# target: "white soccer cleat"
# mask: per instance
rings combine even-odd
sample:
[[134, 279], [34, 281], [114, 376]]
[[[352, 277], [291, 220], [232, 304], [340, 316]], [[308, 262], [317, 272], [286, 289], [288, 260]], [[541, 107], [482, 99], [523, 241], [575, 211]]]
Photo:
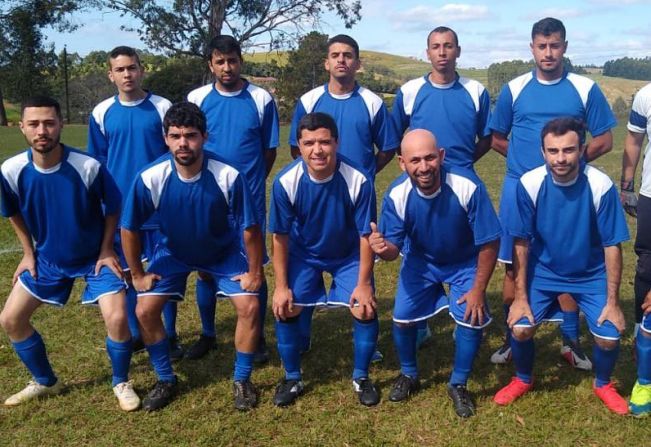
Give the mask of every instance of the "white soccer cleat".
[[28, 401], [39, 397], [50, 396], [60, 394], [63, 390], [63, 384], [59, 379], [54, 385], [50, 386], [41, 385], [34, 381], [30, 381], [26, 387], [22, 390], [6, 399], [4, 402], [4, 406], [16, 406]]
[[491, 363], [496, 364], [505, 364], [510, 362], [512, 357], [512, 353], [510, 345], [504, 344], [496, 351], [491, 355], [490, 359]]
[[590, 360], [580, 349], [569, 344], [563, 344], [560, 351], [562, 357], [572, 366], [576, 369], [587, 371], [592, 371], [592, 364]]
[[139, 408], [141, 403], [140, 399], [134, 390], [131, 381], [120, 383], [113, 387], [113, 391], [118, 400], [120, 408], [124, 411], [130, 412], [135, 410]]

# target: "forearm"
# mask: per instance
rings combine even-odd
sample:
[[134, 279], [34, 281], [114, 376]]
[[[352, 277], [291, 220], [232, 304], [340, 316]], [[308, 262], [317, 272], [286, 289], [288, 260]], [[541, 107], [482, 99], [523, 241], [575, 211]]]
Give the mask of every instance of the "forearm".
[[34, 256], [34, 250], [33, 243], [31, 235], [28, 230], [24, 221], [21, 214], [17, 214], [8, 218], [18, 239], [24, 254], [28, 256]]
[[105, 218], [104, 230], [102, 240], [101, 247], [101, 251], [112, 250], [115, 238], [115, 234], [119, 217], [119, 213], [115, 213], [117, 214], [107, 215]]
[[274, 149], [270, 149], [265, 151], [264, 155], [265, 169], [265, 177], [266, 179], [269, 175], [276, 160], [277, 152], [275, 148]]
[[514, 245], [513, 264], [515, 288], [515, 300], [522, 299], [527, 296], [527, 275], [528, 257], [529, 245], [527, 240], [516, 238]]
[[507, 156], [508, 146], [508, 140], [505, 135], [499, 133], [493, 132], [491, 142], [491, 146], [494, 150], [500, 154], [505, 157]]
[[131, 273], [131, 277], [136, 277], [143, 276], [145, 272], [142, 266], [141, 259], [142, 247], [139, 232], [121, 228], [121, 239], [123, 252]]
[[619, 299], [619, 290], [621, 282], [622, 268], [622, 256], [620, 243], [616, 245], [603, 248], [604, 249], [607, 279], [607, 299], [609, 303], [618, 303]]
[[376, 154], [375, 158], [376, 168], [376, 174], [380, 172], [393, 158], [397, 149], [392, 149], [387, 151], [380, 151]]
[[611, 132], [608, 131], [603, 134], [593, 137], [585, 151], [585, 157], [586, 161], [590, 162], [612, 150], [613, 141]]
[[622, 169], [621, 180], [622, 184], [632, 182], [635, 177], [635, 173], [639, 160], [644, 140], [644, 134], [635, 133], [628, 131], [625, 141], [624, 151], [622, 161]]
[[255, 225], [248, 228], [243, 231], [243, 237], [249, 268], [249, 272], [254, 273], [261, 273], [262, 269], [263, 255], [263, 245], [264, 243], [259, 225]]
[[499, 240], [495, 240], [481, 246], [478, 256], [476, 273], [473, 288], [480, 291], [485, 292], [495, 267], [497, 260], [497, 256], [499, 244]]
[[283, 234], [273, 234], [272, 238], [273, 256], [273, 264], [275, 283], [276, 289], [283, 288], [288, 288], [288, 278], [287, 271], [289, 251], [288, 244], [289, 235]]
[[372, 283], [374, 260], [374, 254], [369, 243], [367, 235], [363, 237], [360, 237], [360, 263], [358, 279], [358, 285], [371, 285]]
[[296, 146], [291, 146], [291, 155], [292, 159], [295, 159], [299, 157], [300, 155], [300, 149]]
[[[491, 149], [491, 145], [492, 139], [490, 135], [480, 139], [476, 142], [474, 156], [474, 161], [478, 161], [482, 157]], [[505, 155], [505, 151], [502, 155]]]

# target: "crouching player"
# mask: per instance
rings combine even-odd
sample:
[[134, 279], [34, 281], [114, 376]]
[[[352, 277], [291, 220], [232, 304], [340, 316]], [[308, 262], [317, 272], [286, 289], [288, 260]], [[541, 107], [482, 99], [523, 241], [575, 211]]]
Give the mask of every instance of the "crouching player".
[[[373, 281], [373, 254], [369, 245], [370, 221], [375, 205], [373, 185], [365, 175], [337, 153], [339, 132], [331, 115], [317, 112], [306, 114], [297, 125], [297, 138], [301, 156], [281, 171], [273, 182], [270, 212], [270, 230], [273, 234], [273, 263], [275, 275], [275, 286], [272, 309], [277, 320], [276, 329], [278, 348], [285, 371], [285, 377], [276, 388], [274, 403], [278, 406], [290, 405], [304, 391], [300, 363], [301, 336], [298, 318], [304, 307], [321, 305], [349, 307], [353, 317], [354, 358], [353, 387], [362, 405], [371, 406], [379, 403], [379, 394], [368, 374], [369, 365], [376, 347], [379, 326], [375, 310], [376, 306]], [[328, 295], [324, 289], [323, 272], [332, 274], [333, 282]]]
[[3, 216], [8, 217], [22, 246], [23, 257], [14, 274], [12, 290], [0, 315], [0, 323], [7, 333], [17, 354], [34, 377], [27, 387], [5, 400], [4, 405], [14, 406], [36, 397], [61, 393], [63, 385], [52, 370], [42, 338], [30, 323], [31, 315], [44, 303], [62, 307], [69, 298], [75, 278], [83, 277], [87, 284], [81, 299], [83, 304], [98, 304], [107, 328], [106, 348], [113, 367], [112, 385], [120, 406], [125, 412], [139, 408], [140, 401], [127, 378], [132, 350], [126, 314], [125, 287], [119, 263], [113, 248], [113, 238], [119, 215], [121, 198], [116, 185], [104, 167], [96, 159], [60, 143], [60, 136], [63, 125], [59, 104], [49, 97], [33, 97], [22, 105], [20, 128], [31, 148], [2, 163], [0, 186]]
[[[177, 380], [171, 366], [168, 342], [161, 318], [161, 310], [168, 300], [182, 300], [188, 275], [196, 270], [211, 274], [221, 295], [231, 298], [237, 314], [235, 337], [236, 356], [233, 389], [236, 409], [247, 410], [257, 405], [257, 393], [250, 380], [253, 358], [259, 334], [257, 292], [262, 282], [262, 237], [246, 182], [240, 173], [215, 155], [202, 149], [207, 137], [205, 116], [195, 104], [178, 102], [168, 110], [163, 121], [166, 143], [171, 151], [140, 172], [126, 200], [121, 226], [123, 248], [138, 295], [136, 312], [141, 328], [141, 333], [158, 381], [143, 402], [143, 409], [155, 410], [167, 405], [175, 394]], [[141, 263], [141, 242], [138, 229], [154, 214], [159, 217], [162, 239], [155, 250], [146, 274]], [[242, 252], [244, 245], [246, 257]]]
[[[456, 413], [461, 417], [470, 417], [476, 411], [466, 387], [474, 359], [481, 343], [483, 328], [489, 324], [491, 319], [485, 300], [485, 292], [496, 263], [501, 227], [484, 185], [472, 171], [443, 165], [445, 150], [438, 148], [434, 135], [427, 130], [417, 129], [407, 133], [402, 141], [399, 161], [404, 173], [394, 181], [385, 194], [381, 214], [381, 233], [373, 223], [373, 232], [369, 238], [372, 250], [384, 260], [393, 260], [398, 257], [406, 239], [410, 241], [402, 262], [395, 301], [393, 335], [401, 366], [401, 373], [393, 384], [389, 397], [391, 401], [403, 401], [419, 388], [417, 361], [417, 323], [427, 319], [447, 308], [456, 325], [454, 366], [448, 386], [448, 393], [454, 404]], [[450, 294], [446, 295], [443, 284], [449, 284]]]
[[619, 305], [619, 289], [622, 271], [622, 255], [620, 243], [630, 238], [617, 191], [608, 176], [583, 162], [585, 147], [585, 125], [575, 118], [559, 118], [548, 122], [541, 131], [542, 148], [545, 165], [525, 173], [517, 184], [515, 211], [506, 223], [506, 231], [515, 238], [514, 256], [515, 300], [510, 309], [508, 323], [512, 331], [511, 347], [517, 376], [494, 396], [494, 402], [506, 406], [533, 388], [534, 336], [537, 324], [557, 311], [557, 296], [564, 292], [570, 292], [585, 315], [590, 330], [596, 339], [593, 351], [596, 379], [593, 386], [594, 392], [610, 410], [618, 414], [628, 413], [627, 402], [619, 395], [610, 378], [618, 356], [620, 335], [625, 327], [624, 317]]

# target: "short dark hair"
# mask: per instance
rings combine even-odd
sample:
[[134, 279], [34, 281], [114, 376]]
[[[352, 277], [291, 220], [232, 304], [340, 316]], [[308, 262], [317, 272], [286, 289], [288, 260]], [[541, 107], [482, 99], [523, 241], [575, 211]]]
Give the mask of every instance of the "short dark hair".
[[206, 59], [209, 60], [213, 57], [212, 56], [215, 51], [225, 54], [236, 53], [241, 61], [242, 57], [241, 47], [240, 43], [232, 36], [228, 35], [220, 35], [214, 37], [209, 43], [207, 50]]
[[578, 135], [580, 144], [583, 145], [585, 141], [586, 133], [586, 127], [583, 121], [572, 117], [560, 117], [552, 120], [546, 123], [541, 132], [541, 141], [544, 150], [544, 139], [546, 135], [551, 134], [557, 136], [562, 136], [569, 132], [574, 132]]
[[428, 34], [426, 48], [429, 48], [429, 40], [432, 34], [440, 34], [449, 32], [453, 35], [455, 43], [455, 44], [458, 48], [459, 42], [457, 33], [452, 29], [446, 26], [439, 26], [435, 28]]
[[327, 41], [328, 51], [329, 51], [330, 46], [336, 43], [339, 43], [351, 46], [353, 48], [356, 59], [359, 59], [359, 46], [357, 42], [351, 37], [347, 35], [343, 34], [339, 34], [334, 36]]
[[28, 98], [22, 102], [21, 107], [21, 120], [24, 115], [25, 108], [38, 107], [43, 107], [54, 108], [57, 116], [62, 121], [62, 116], [60, 104], [54, 99], [48, 96], [42, 95], [37, 95]]
[[117, 46], [111, 50], [109, 54], [108, 61], [109, 67], [111, 67], [111, 60], [116, 58], [120, 56], [126, 56], [135, 58], [139, 66], [142, 66], [139, 56], [135, 49], [131, 47], [127, 46]]
[[184, 127], [188, 128], [192, 127], [197, 129], [203, 134], [205, 134], [207, 129], [205, 115], [196, 104], [185, 101], [173, 104], [164, 115], [163, 124], [165, 134], [167, 134], [170, 127]]
[[540, 20], [533, 25], [531, 33], [531, 38], [533, 42], [536, 35], [549, 36], [554, 33], [560, 32], [561, 38], [564, 42], [566, 38], [566, 30], [563, 23], [559, 20], [551, 17], [547, 17]]
[[301, 139], [301, 135], [303, 130], [313, 131], [322, 128], [330, 130], [331, 136], [336, 140], [338, 140], [338, 129], [335, 120], [328, 114], [320, 112], [312, 112], [303, 116], [299, 122], [296, 135], [297, 141]]

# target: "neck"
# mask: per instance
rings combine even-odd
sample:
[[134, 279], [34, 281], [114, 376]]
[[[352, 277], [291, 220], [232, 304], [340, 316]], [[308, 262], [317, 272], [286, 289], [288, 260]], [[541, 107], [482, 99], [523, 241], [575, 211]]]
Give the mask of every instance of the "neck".
[[194, 177], [201, 171], [203, 163], [204, 156], [203, 151], [195, 162], [191, 165], [186, 166], [179, 164], [175, 159], [174, 161], [177, 171], [180, 176], [185, 179], [190, 179]]
[[230, 93], [238, 91], [243, 89], [244, 84], [244, 80], [240, 78], [236, 83], [230, 86], [225, 86], [227, 85], [222, 84], [218, 81], [215, 82], [215, 88], [220, 91]]
[[562, 65], [558, 70], [556, 70], [553, 72], [545, 72], [541, 70], [537, 69], [536, 70], [536, 76], [538, 80], [549, 81], [553, 81], [558, 79], [562, 77], [563, 71], [564, 69]]
[[355, 87], [355, 79], [344, 79], [340, 80], [331, 77], [328, 83], [328, 91], [333, 94], [337, 95], [341, 95], [349, 93], [353, 91]]
[[33, 163], [39, 168], [44, 169], [49, 169], [55, 166], [60, 163], [63, 155], [63, 146], [59, 143], [54, 149], [46, 153], [39, 152], [35, 150], [31, 149], [32, 159]]
[[120, 101], [127, 102], [131, 102], [140, 100], [146, 97], [147, 93], [147, 92], [142, 89], [138, 89], [131, 92], [119, 92], [118, 96], [120, 100]]
[[432, 70], [429, 76], [430, 81], [436, 84], [448, 84], [452, 82], [456, 79], [456, 71], [446, 72], [440, 72]]

